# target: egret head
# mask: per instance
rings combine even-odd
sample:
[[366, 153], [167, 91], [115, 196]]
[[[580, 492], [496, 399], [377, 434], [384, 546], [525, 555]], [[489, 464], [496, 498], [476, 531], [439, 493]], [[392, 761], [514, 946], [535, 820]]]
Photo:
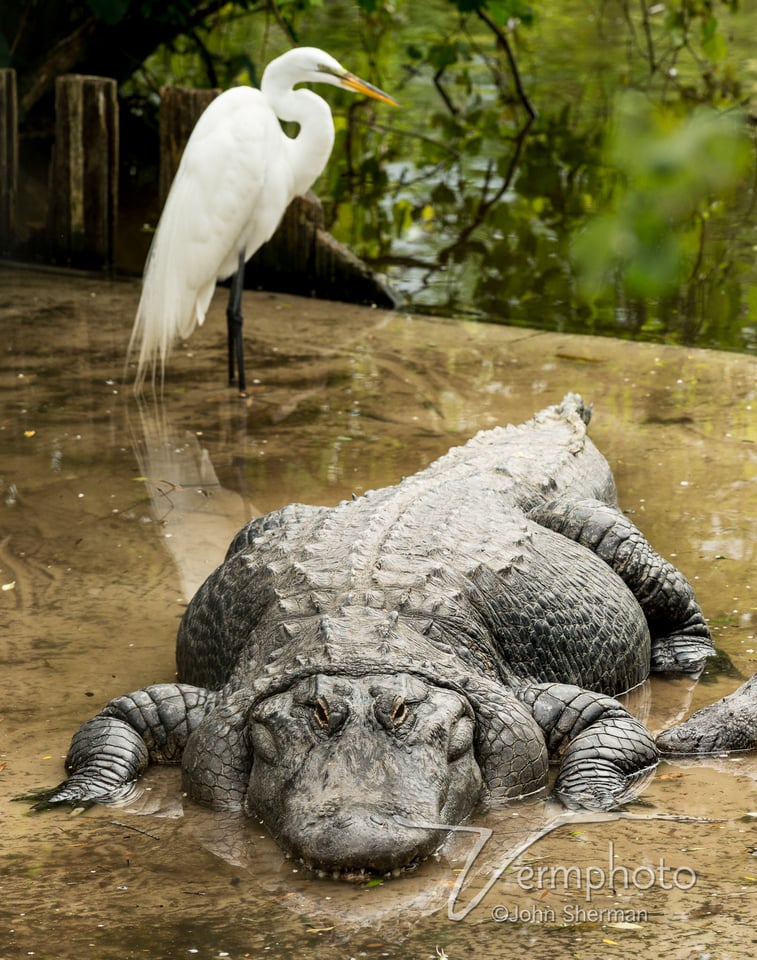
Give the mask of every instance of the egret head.
[[269, 64], [266, 70], [267, 74], [273, 67], [278, 72], [286, 74], [290, 85], [303, 82], [326, 83], [352, 91], [398, 107], [397, 101], [384, 92], [346, 70], [336, 59], [324, 51], [313, 47], [298, 47], [287, 52]]

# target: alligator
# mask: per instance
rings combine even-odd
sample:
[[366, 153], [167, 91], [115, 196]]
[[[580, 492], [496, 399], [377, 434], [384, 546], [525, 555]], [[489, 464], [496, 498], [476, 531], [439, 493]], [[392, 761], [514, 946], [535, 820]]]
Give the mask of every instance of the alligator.
[[719, 754], [757, 749], [757, 674], [754, 675], [732, 693], [694, 713], [685, 721], [660, 733], [657, 738], [657, 747], [663, 755], [693, 756]]
[[697, 675], [713, 651], [709, 631], [689, 582], [660, 556], [618, 506], [612, 470], [586, 434], [592, 409], [575, 393], [523, 424], [483, 431], [410, 478], [327, 508], [294, 503], [250, 522], [235, 536], [224, 561], [190, 601], [177, 632], [177, 683], [155, 684], [114, 699], [75, 733], [66, 761], [68, 780], [38, 796], [36, 807], [114, 801], [127, 794], [150, 762], [181, 763], [184, 789], [191, 799], [215, 808], [241, 810], [264, 824], [286, 853], [327, 876], [390, 875], [417, 863], [438, 849], [449, 830], [471, 816], [479, 803], [498, 804], [550, 790], [567, 808], [612, 809], [637, 796], [654, 774], [659, 755], [652, 736], [615, 697], [645, 682], [650, 670]]

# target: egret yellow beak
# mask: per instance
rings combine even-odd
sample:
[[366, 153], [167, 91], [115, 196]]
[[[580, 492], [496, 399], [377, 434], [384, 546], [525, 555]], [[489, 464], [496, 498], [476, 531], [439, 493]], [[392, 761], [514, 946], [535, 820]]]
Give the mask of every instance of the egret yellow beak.
[[345, 73], [341, 78], [341, 85], [347, 89], [386, 103], [395, 106], [399, 106], [398, 102], [383, 91], [350, 73]]

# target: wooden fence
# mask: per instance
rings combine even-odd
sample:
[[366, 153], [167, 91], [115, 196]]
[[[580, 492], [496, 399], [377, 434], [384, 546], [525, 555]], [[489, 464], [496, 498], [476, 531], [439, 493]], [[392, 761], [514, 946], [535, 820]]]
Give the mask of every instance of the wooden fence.
[[[45, 238], [41, 246], [46, 260], [60, 265], [109, 271], [115, 269], [119, 208], [119, 108], [116, 82], [109, 78], [65, 74], [55, 80], [55, 131], [50, 168]], [[325, 230], [322, 207], [313, 193], [292, 203], [274, 237], [248, 264], [246, 278], [248, 286], [341, 300], [393, 306], [396, 301], [384, 283]], [[24, 251], [18, 241], [19, 127], [15, 71], [0, 69], [0, 257], [23, 257]], [[159, 124], [160, 164], [158, 191], [162, 206], [189, 135], [201, 112], [220, 91], [169, 87], [162, 90]]]
[[18, 127], [16, 82], [15, 71], [5, 69], [0, 71], [0, 255], [6, 255], [11, 252], [14, 246], [18, 179]]

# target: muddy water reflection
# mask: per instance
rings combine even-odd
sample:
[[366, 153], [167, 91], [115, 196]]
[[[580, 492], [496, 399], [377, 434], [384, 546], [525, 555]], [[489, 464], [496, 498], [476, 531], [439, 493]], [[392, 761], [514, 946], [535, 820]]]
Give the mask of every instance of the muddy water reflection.
[[[755, 472], [754, 361], [747, 357], [439, 321], [260, 294], [250, 367], [261, 381], [246, 404], [223, 390], [222, 297], [204, 330], [174, 359], [162, 408], [139, 410], [119, 384], [123, 351], [137, 297], [137, 286], [0, 269], [0, 494], [0, 604], [4, 625], [0, 649], [0, 813], [3, 843], [0, 871], [0, 958], [35, 957], [435, 957], [500, 957], [505, 950], [540, 958], [566, 952], [587, 956], [702, 957], [716, 945], [720, 955], [744, 956], [749, 934], [734, 921], [757, 915], [754, 855], [755, 757], [663, 767], [632, 819], [566, 825], [530, 847], [518, 865], [607, 869], [611, 843], [615, 866], [691, 868], [698, 876], [691, 890], [659, 883], [601, 885], [587, 901], [585, 888], [565, 889], [558, 873], [537, 889], [509, 869], [462, 922], [447, 919], [448, 899], [472, 846], [469, 837], [456, 836], [439, 860], [381, 887], [336, 885], [301, 874], [260, 831], [189, 805], [182, 812], [177, 770], [154, 770], [144, 785], [145, 810], [97, 808], [82, 816], [30, 816], [8, 797], [58, 780], [72, 730], [112, 696], [174, 675], [173, 640], [186, 598], [221, 558], [231, 534], [247, 517], [293, 500], [328, 504], [411, 473], [482, 427], [521, 420], [575, 388], [596, 404], [591, 433], [614, 467], [622, 502], [656, 545], [694, 579], [717, 642], [744, 676], [757, 670], [754, 612]], [[529, 832], [538, 832], [555, 811], [536, 804], [480, 815], [475, 824], [494, 830], [457, 904], [467, 904]], [[652, 681], [640, 709], [655, 729], [736, 687], [738, 677], [721, 673], [702, 683]], [[637, 818], [668, 813], [720, 819], [712, 824]], [[628, 911], [631, 919], [571, 912], [578, 908]], [[494, 922], [492, 907], [509, 911]]]

